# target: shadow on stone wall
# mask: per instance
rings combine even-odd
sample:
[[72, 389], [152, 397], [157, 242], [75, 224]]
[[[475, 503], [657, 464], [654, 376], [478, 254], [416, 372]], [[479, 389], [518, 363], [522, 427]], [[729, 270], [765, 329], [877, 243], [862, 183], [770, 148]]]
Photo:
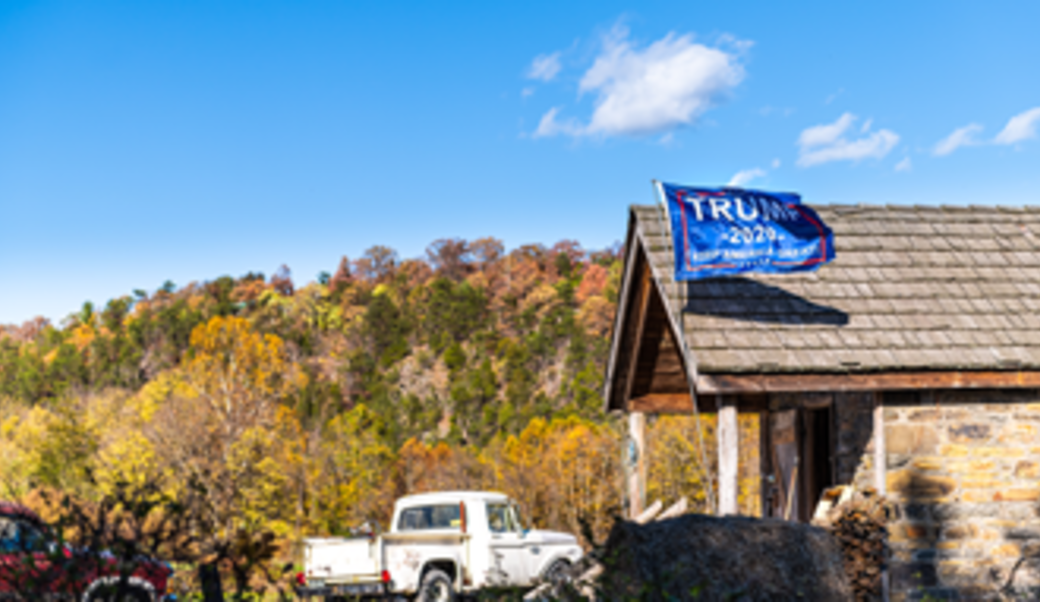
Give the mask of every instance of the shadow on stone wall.
[[890, 531], [892, 558], [889, 575], [894, 600], [1039, 600], [1035, 585], [1040, 577], [1040, 508], [1036, 505], [1035, 472], [1040, 464], [1029, 456], [1036, 417], [1020, 415], [1035, 396], [1024, 391], [961, 391], [885, 394], [887, 496], [893, 503]]
[[[1008, 529], [1004, 538], [1019, 545], [1020, 556], [1010, 570], [1002, 587], [1002, 592], [1008, 599], [1025, 600], [1040, 600], [1040, 587], [1034, 584], [1040, 582], [1040, 529], [1028, 526], [1019, 526]], [[1040, 522], [1040, 504], [1033, 508], [1034, 517]]]
[[907, 593], [910, 599], [953, 599], [958, 596], [955, 590], [943, 588], [937, 568], [939, 557], [939, 538], [945, 527], [945, 516], [936, 503], [952, 491], [952, 487], [942, 480], [907, 469], [902, 469], [896, 478], [889, 479], [890, 496], [899, 502], [892, 505], [893, 514], [890, 529], [890, 539], [893, 557], [890, 563], [890, 591]]

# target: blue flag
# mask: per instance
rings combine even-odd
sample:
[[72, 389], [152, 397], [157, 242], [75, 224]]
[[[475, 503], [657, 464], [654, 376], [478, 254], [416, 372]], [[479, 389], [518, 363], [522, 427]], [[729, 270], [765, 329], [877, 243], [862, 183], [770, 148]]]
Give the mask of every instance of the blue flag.
[[779, 273], [813, 270], [834, 258], [833, 234], [813, 209], [802, 204], [800, 196], [792, 193], [776, 193], [734, 188], [694, 188], [661, 183], [660, 187], [668, 205], [675, 255], [675, 280], [693, 280], [748, 272]]

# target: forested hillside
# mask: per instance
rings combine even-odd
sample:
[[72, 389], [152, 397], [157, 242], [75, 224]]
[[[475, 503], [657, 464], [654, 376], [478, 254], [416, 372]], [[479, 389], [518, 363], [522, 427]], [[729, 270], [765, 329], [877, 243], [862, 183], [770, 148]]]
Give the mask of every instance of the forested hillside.
[[363, 403], [392, 424], [391, 440], [398, 445], [411, 436], [433, 436], [453, 442], [482, 445], [501, 432], [518, 432], [532, 417], [565, 414], [598, 416], [600, 380], [621, 266], [616, 251], [585, 254], [575, 242], [561, 242], [550, 248], [526, 246], [505, 254], [499, 240], [484, 239], [473, 242], [442, 240], [429, 246], [427, 260], [399, 260], [394, 250], [375, 246], [354, 262], [344, 257], [335, 272], [298, 289], [285, 266], [269, 278], [257, 273], [176, 287], [170, 282], [151, 295], [141, 289], [98, 308], [88, 303], [58, 326], [39, 319], [18, 327], [5, 327], [0, 349], [0, 394], [32, 404], [74, 393], [98, 392], [113, 387], [134, 391], [165, 371], [179, 369], [193, 353], [191, 331], [216, 317], [246, 319], [254, 330], [283, 340], [288, 360], [307, 380], [284, 400], [305, 423]]
[[[3, 498], [31, 499], [38, 491], [59, 490], [90, 500], [118, 488], [156, 482], [176, 493], [188, 482], [201, 484], [208, 521], [215, 526], [206, 550], [235, 568], [235, 539], [273, 535], [284, 559], [302, 534], [342, 533], [363, 520], [385, 521], [393, 497], [409, 492], [448, 488], [495, 488], [516, 496], [536, 523], [576, 532], [584, 516], [601, 535], [621, 508], [621, 429], [602, 413], [602, 379], [622, 268], [619, 248], [587, 253], [576, 242], [524, 246], [506, 253], [501, 242], [489, 238], [475, 241], [441, 240], [429, 245], [426, 258], [400, 260], [394, 250], [377, 246], [299, 288], [285, 266], [269, 277], [254, 273], [177, 287], [170, 282], [151, 294], [141, 289], [97, 308], [88, 303], [57, 325], [41, 319], [0, 330], [0, 457]], [[651, 425], [651, 496], [702, 498], [703, 473], [693, 448], [688, 419], [662, 419]], [[244, 582], [260, 588], [263, 580], [250, 568]]]

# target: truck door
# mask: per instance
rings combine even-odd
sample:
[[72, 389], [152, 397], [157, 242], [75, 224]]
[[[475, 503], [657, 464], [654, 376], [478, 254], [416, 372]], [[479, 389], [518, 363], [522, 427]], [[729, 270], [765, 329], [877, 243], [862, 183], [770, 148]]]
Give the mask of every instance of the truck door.
[[510, 505], [504, 503], [487, 503], [488, 528], [490, 535], [490, 582], [496, 585], [523, 586], [528, 583], [526, 550], [522, 532]]

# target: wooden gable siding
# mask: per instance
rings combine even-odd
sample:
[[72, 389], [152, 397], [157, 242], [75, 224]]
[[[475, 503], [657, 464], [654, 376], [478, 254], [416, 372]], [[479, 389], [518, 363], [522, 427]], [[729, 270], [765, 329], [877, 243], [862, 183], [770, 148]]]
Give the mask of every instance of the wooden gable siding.
[[618, 310], [625, 313], [621, 322], [623, 327], [613, 359], [614, 368], [610, 385], [612, 396], [618, 399], [627, 399], [657, 393], [689, 393], [687, 378], [681, 353], [669, 326], [668, 315], [656, 286], [644, 252], [638, 245], [630, 259], [633, 263], [630, 284], [623, 292], [626, 296], [623, 306]]

